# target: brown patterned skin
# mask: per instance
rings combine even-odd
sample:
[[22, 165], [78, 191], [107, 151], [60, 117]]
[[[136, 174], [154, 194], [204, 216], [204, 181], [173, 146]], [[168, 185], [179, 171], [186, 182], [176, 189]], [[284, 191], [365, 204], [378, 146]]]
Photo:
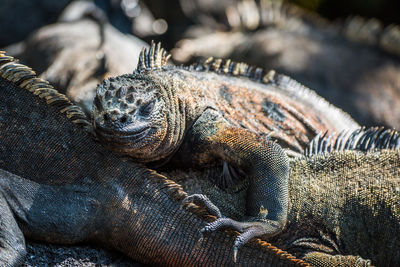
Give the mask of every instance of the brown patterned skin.
[[[272, 69], [289, 76], [317, 92], [331, 103], [347, 112], [360, 124], [368, 126], [385, 125], [389, 127], [400, 128], [400, 26], [392, 26], [384, 27], [375, 19], [366, 20], [358, 18], [347, 19], [345, 23], [332, 23], [316, 15], [282, 1], [267, 0], [263, 1], [248, 0], [244, 1], [239, 0], [240, 4], [230, 6], [226, 11], [226, 20], [218, 19], [222, 22], [237, 22], [228, 29], [222, 32], [221, 27], [210, 29], [200, 25], [179, 42], [172, 51], [173, 59], [181, 63], [192, 62], [200, 58], [217, 57], [231, 58], [232, 60], [241, 61], [268, 69]], [[239, 7], [246, 7], [242, 11]], [[253, 25], [246, 25], [250, 21]]]
[[[15, 62], [12, 58], [0, 53], [0, 158], [0, 250], [0, 266], [19, 266], [26, 252], [25, 237], [44, 242], [63, 244], [75, 244], [81, 242], [90, 242], [119, 251], [140, 262], [158, 266], [233, 266], [231, 249], [235, 234], [224, 231], [218, 231], [206, 236], [200, 241], [199, 229], [215, 218], [203, 209], [193, 204], [183, 204], [182, 200], [187, 196], [179, 184], [141, 165], [124, 160], [109, 152], [92, 138], [90, 123], [80, 108], [72, 104], [64, 95], [60, 94], [46, 82], [37, 78], [32, 70]], [[243, 247], [237, 257], [237, 264], [248, 266], [308, 266], [304, 261], [298, 260], [289, 254], [263, 241], [258, 240]]]
[[[177, 166], [201, 167], [226, 163], [247, 173], [246, 181], [249, 183], [246, 219], [243, 223], [220, 217], [218, 221], [208, 226], [201, 231], [208, 231], [228, 226], [242, 232], [235, 242], [234, 251], [254, 237], [261, 236], [270, 237], [280, 232], [286, 223], [288, 193], [287, 188], [287, 160], [282, 149], [272, 141], [274, 140], [295, 152], [303, 152], [302, 147], [320, 131], [339, 131], [357, 126], [348, 115], [333, 107], [306, 89], [286, 77], [282, 77], [272, 72], [265, 73], [260, 69], [251, 70], [247, 65], [219, 60], [210, 60], [203, 65], [186, 69], [166, 66], [168, 55], [160, 46], [153, 43], [149, 50], [143, 50], [135, 73], [108, 79], [98, 87], [93, 110], [93, 124], [96, 134], [100, 141], [112, 150], [128, 156], [133, 160], [149, 163], [151, 167], [167, 163]], [[271, 141], [264, 137], [270, 134]], [[335, 113], [329, 117], [324, 114]], [[264, 81], [252, 81], [251, 78]]]
[[[277, 74], [273, 71], [267, 72], [259, 68], [250, 67], [243, 63], [234, 63], [229, 60], [211, 59], [202, 64], [186, 68], [164, 65], [167, 63], [141, 66], [140, 61], [136, 72], [108, 79], [98, 87], [93, 110], [94, 125], [101, 139], [103, 129], [111, 131], [110, 136], [104, 134], [104, 139], [117, 140], [122, 138], [112, 138], [112, 131], [116, 135], [125, 135], [129, 132], [140, 131], [145, 124], [144, 119], [152, 122], [157, 133], [153, 139], [167, 144], [152, 144], [150, 139], [135, 145], [133, 139], [130, 145], [114, 143], [109, 144], [110, 148], [129, 155], [133, 159], [145, 162], [151, 162], [169, 157], [182, 143], [183, 137], [205, 110], [215, 110], [233, 126], [269, 136], [283, 147], [298, 153], [302, 153], [305, 145], [318, 133], [327, 131], [339, 132], [345, 129], [351, 130], [360, 127], [347, 114], [331, 105], [312, 91], [286, 76]], [[165, 60], [164, 50], [159, 48], [157, 58], [152, 61]], [[151, 55], [145, 50], [142, 62], [150, 61]]]

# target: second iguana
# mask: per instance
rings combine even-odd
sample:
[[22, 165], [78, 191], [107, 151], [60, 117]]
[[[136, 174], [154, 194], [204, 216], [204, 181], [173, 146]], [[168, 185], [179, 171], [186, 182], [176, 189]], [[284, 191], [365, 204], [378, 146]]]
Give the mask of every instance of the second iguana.
[[[172, 165], [201, 167], [225, 163], [224, 178], [219, 181], [225, 187], [233, 183], [233, 179], [241, 177], [234, 169], [239, 169], [249, 175], [245, 181], [248, 185], [245, 222], [240, 222], [225, 218], [213, 223], [215, 230], [221, 227], [231, 227], [242, 233], [235, 241], [234, 250], [235, 256], [238, 248], [256, 236], [270, 237], [280, 232], [286, 223], [288, 196], [287, 162], [284, 153], [274, 140], [294, 153], [302, 152], [302, 148], [320, 131], [338, 131], [359, 127], [348, 115], [329, 104], [311, 91], [287, 77], [257, 68], [253, 68], [243, 63], [210, 59], [206, 63], [184, 68], [167, 65], [169, 56], [160, 46], [153, 43], [149, 50], [145, 49], [141, 53], [137, 69], [133, 74], [110, 78], [98, 87], [93, 109], [93, 124], [97, 137], [108, 147], [117, 152], [128, 156], [133, 160], [149, 163], [149, 166]], [[201, 201], [194, 196], [187, 200]], [[210, 201], [206, 201], [209, 207], [214, 206]], [[201, 230], [207, 231], [210, 225]], [[267, 140], [266, 135], [272, 140]]]

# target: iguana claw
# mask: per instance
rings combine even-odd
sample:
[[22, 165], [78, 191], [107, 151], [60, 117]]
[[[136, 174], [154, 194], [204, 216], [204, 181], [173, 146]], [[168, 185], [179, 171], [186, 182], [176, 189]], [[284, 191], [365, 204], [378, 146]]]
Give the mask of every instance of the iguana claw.
[[213, 204], [206, 195], [198, 194], [194, 194], [187, 197], [183, 200], [183, 204], [190, 202], [200, 205], [204, 206], [211, 214], [217, 217], [217, 220], [208, 224], [199, 231], [203, 235], [204, 233], [216, 231], [222, 228], [230, 228], [237, 231], [241, 233], [241, 234], [237, 236], [234, 242], [233, 251], [233, 259], [235, 263], [237, 260], [237, 255], [239, 248], [240, 248], [252, 239], [261, 236], [271, 236], [281, 231], [281, 227], [273, 221], [265, 220], [261, 220], [246, 222], [241, 222], [228, 218], [224, 218], [221, 213], [218, 207]]
[[182, 204], [185, 204], [189, 202], [195, 203], [195, 204], [204, 206], [208, 211], [210, 214], [216, 216], [217, 218], [221, 218], [223, 216], [222, 215], [218, 207], [213, 204], [206, 195], [200, 194], [193, 194], [186, 197], [186, 198], [182, 200]]
[[270, 221], [261, 222], [257, 221], [251, 222], [239, 222], [229, 218], [220, 218], [215, 221], [210, 223], [209, 223], [203, 228], [199, 231], [203, 234], [207, 232], [215, 231], [221, 228], [230, 228], [235, 230], [241, 233], [236, 238], [234, 242], [233, 251], [233, 259], [236, 263], [238, 250], [252, 239], [257, 237], [264, 236], [271, 236], [277, 233], [281, 230], [279, 226], [274, 224], [274, 222]]

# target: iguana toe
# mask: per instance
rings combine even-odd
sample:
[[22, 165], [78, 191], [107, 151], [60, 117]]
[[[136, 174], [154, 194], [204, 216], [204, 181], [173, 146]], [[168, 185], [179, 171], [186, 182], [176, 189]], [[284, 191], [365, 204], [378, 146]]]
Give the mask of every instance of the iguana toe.
[[247, 219], [251, 221], [242, 222], [236, 221], [232, 219], [223, 217], [218, 207], [214, 205], [210, 199], [206, 195], [200, 194], [192, 194], [184, 199], [181, 204], [185, 204], [191, 202], [205, 207], [211, 214], [217, 217], [217, 220], [208, 224], [200, 230], [201, 234], [216, 231], [222, 228], [230, 228], [241, 233], [236, 237], [233, 248], [233, 259], [235, 263], [236, 261], [238, 250], [252, 239], [260, 236], [267, 237], [273, 236], [281, 231], [283, 226], [282, 223], [265, 219], [251, 217]]
[[218, 207], [213, 204], [206, 195], [200, 194], [193, 194], [186, 197], [186, 198], [182, 200], [182, 204], [185, 204], [190, 202], [203, 206], [207, 209], [210, 214], [216, 216], [217, 218], [221, 218], [223, 216], [222, 215]]

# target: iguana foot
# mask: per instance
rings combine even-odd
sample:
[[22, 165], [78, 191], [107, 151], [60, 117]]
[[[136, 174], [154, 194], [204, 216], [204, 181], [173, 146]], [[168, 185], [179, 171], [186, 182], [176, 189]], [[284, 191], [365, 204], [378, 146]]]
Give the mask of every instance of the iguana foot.
[[194, 194], [185, 198], [183, 201], [184, 204], [190, 202], [200, 205], [204, 206], [211, 214], [218, 218], [213, 222], [206, 224], [206, 226], [200, 230], [202, 236], [204, 233], [216, 231], [222, 228], [229, 228], [237, 231], [241, 233], [236, 237], [234, 242], [233, 251], [233, 258], [234, 262], [236, 262], [238, 250], [252, 239], [258, 237], [262, 236], [267, 237], [273, 236], [281, 231], [283, 226], [281, 223], [265, 219], [250, 217], [250, 221], [242, 222], [236, 221], [232, 219], [223, 217], [218, 207], [214, 205], [208, 197], [204, 195], [200, 194]]
[[243, 222], [236, 221], [232, 219], [228, 218], [220, 218], [215, 221], [210, 223], [209, 223], [203, 228], [199, 231], [203, 234], [209, 232], [215, 231], [221, 228], [230, 228], [241, 233], [236, 237], [233, 248], [233, 259], [235, 263], [236, 261], [238, 250], [252, 239], [262, 236], [265, 237], [269, 237], [274, 235], [280, 232], [282, 228], [280, 224], [276, 222], [268, 220], [262, 220]]

